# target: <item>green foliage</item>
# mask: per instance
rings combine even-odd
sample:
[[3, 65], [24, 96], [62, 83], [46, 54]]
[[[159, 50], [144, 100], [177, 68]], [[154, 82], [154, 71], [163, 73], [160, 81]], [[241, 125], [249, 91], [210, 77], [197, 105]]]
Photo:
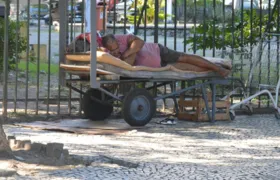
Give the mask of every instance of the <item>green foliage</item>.
[[[36, 77], [37, 75], [37, 64], [33, 63], [28, 63], [28, 67], [30, 76], [32, 77]], [[57, 64], [50, 64], [50, 74], [58, 74], [59, 70], [59, 65]], [[39, 67], [40, 71], [48, 73], [48, 69], [49, 67], [48, 63], [43, 63], [41, 62]], [[18, 69], [21, 71], [26, 71], [27, 64], [26, 61], [22, 61], [18, 63]]]
[[[18, 31], [17, 30], [17, 25], [16, 21], [10, 21], [8, 35], [9, 39], [8, 48], [8, 70], [14, 69], [17, 62], [16, 61], [17, 58], [19, 58], [20, 53], [26, 50], [27, 48], [27, 39], [20, 36]], [[2, 18], [0, 18], [0, 47], [2, 47], [0, 51], [0, 71], [1, 73], [3, 69], [4, 51], [4, 32], [5, 26], [4, 19]], [[21, 27], [24, 25], [23, 24], [19, 22], [19, 27]], [[16, 49], [16, 46], [18, 46], [18, 49]], [[18, 39], [16, 38], [17, 36], [18, 34]]]
[[[251, 11], [243, 11], [243, 20], [241, 20], [240, 12], [236, 15], [234, 19], [234, 24], [231, 20], [227, 20], [224, 24], [217, 20], [216, 18], [206, 21], [205, 26], [203, 23], [196, 27], [191, 29], [191, 34], [197, 33], [195, 37], [194, 35], [184, 42], [186, 44], [190, 44], [192, 49], [196, 48], [196, 50], [208, 49], [212, 49], [214, 48], [219, 50], [227, 48], [232, 48], [237, 50], [243, 47], [251, 45], [255, 45], [259, 40], [259, 35], [264, 32], [266, 24], [268, 20], [268, 15], [262, 16], [262, 20], [256, 11], [257, 10], [252, 10], [252, 18], [250, 18]], [[270, 24], [272, 29], [274, 24], [273, 20]]]
[[[155, 19], [155, 1], [153, 0], [149, 0], [147, 1], [146, 14], [146, 24], [153, 23]], [[164, 20], [165, 16], [166, 15], [167, 17], [171, 16], [171, 15], [165, 14], [164, 10], [165, 4], [163, 0], [159, 2], [159, 12], [158, 16], [159, 20]], [[144, 0], [138, 0], [137, 3], [137, 9], [139, 13], [136, 17], [136, 21], [137, 23], [141, 12], [144, 7]], [[130, 22], [134, 22], [134, 16], [128, 16], [128, 18]], [[142, 20], [141, 18], [141, 23], [145, 23], [145, 15], [144, 13]], [[136, 7], [135, 6], [135, 1], [134, 1], [131, 7], [132, 8]]]

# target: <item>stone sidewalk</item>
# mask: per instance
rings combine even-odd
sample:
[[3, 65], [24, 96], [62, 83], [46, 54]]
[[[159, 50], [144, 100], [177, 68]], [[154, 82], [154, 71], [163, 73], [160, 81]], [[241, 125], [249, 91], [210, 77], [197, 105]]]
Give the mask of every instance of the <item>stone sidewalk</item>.
[[[14, 135], [19, 139], [29, 139], [33, 142], [45, 143], [63, 143], [64, 147], [68, 149], [70, 154], [94, 162], [69, 169], [53, 170], [43, 170], [31, 175], [27, 175], [19, 173], [15, 176], [7, 179], [92, 179], [96, 180], [115, 179], [133, 180], [140, 179], [159, 179], [163, 180], [188, 179], [259, 179], [270, 180], [279, 179], [280, 175], [280, 121], [276, 120], [274, 115], [254, 115], [252, 116], [237, 116], [233, 122], [197, 123], [178, 121], [176, 125], [158, 125], [155, 123], [159, 119], [155, 119], [150, 123], [154, 123], [154, 127], [143, 130], [133, 130], [123, 134], [115, 135], [82, 135], [57, 132], [41, 131], [16, 127], [8, 125], [4, 127], [7, 135]], [[114, 158], [128, 163], [120, 163], [112, 161]], [[107, 158], [112, 158], [109, 163], [103, 160]]]

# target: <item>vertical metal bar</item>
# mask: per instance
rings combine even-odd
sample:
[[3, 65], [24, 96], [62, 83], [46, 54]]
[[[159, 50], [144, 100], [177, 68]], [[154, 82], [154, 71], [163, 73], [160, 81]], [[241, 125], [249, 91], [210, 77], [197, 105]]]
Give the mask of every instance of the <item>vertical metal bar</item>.
[[174, 12], [175, 16], [174, 21], [174, 50], [176, 50], [177, 46], [177, 39], [176, 38], [177, 34], [176, 36], [177, 28], [177, 0], [174, 0], [174, 7], [175, 5]]
[[85, 22], [84, 18], [85, 8], [85, 0], [82, 0], [82, 7], [81, 9], [82, 13], [81, 14], [82, 18], [81, 16], [82, 19], [81, 32], [84, 33], [84, 28]]
[[[224, 58], [225, 56], [226, 47], [225, 46], [225, 0], [223, 0], [222, 2], [222, 4], [223, 2], [222, 7], [223, 21], [222, 19], [223, 23], [222, 21], [222, 44], [223, 48], [222, 49], [222, 53], [221, 57]], [[223, 88], [222, 86], [222, 96], [224, 96], [225, 90], [224, 86]]]
[[126, 18], [127, 12], [127, 8], [126, 10], [127, 6], [127, 1], [124, 1], [124, 34], [127, 34], [126, 29], [126, 23], [127, 19], [126, 21], [127, 16]]
[[[206, 22], [206, 18], [204, 18], [203, 19], [203, 25], [204, 29], [203, 34], [203, 39], [204, 43], [206, 40], [206, 29], [207, 31]], [[207, 3], [206, 5], [206, 0], [204, 0], [203, 15], [205, 17], [206, 15], [206, 7]], [[203, 56], [207, 55], [206, 54], [206, 49], [204, 45], [203, 50]]]
[[[232, 10], [231, 23], [231, 33], [232, 37], [231, 42], [231, 56], [232, 54], [231, 64], [234, 65], [234, 56], [235, 58], [234, 49], [234, 44], [235, 38], [234, 40], [235, 24], [235, 8], [234, 10], [235, 2], [237, 1], [233, 0], [232, 1], [232, 7], [231, 12]], [[232, 80], [231, 83], [232, 88], [234, 84]], [[231, 98], [231, 103], [233, 102], [233, 98]], [[234, 76], [234, 72], [233, 71], [232, 76]]]
[[[163, 101], [163, 111], [165, 111], [166, 107], [166, 98], [164, 98]], [[164, 94], [166, 94], [166, 89], [167, 91], [166, 85], [165, 83], [164, 88]]]
[[[262, 32], [261, 30], [263, 25], [262, 12], [262, 0], [260, 0], [260, 16], [259, 14], [260, 18], [259, 16], [260, 20], [260, 27], [259, 25], [260, 31], [259, 38], [263, 37], [262, 36]], [[258, 83], [261, 84], [261, 69], [262, 63], [260, 60], [259, 68]], [[261, 103], [261, 98], [259, 95], [258, 100], [258, 107], [260, 107]], [[263, 45], [263, 44], [262, 40], [261, 42], [258, 43], [262, 43], [261, 46], [260, 51], [264, 50], [262, 49]], [[261, 54], [263, 53], [259, 53], [257, 54]], [[249, 87], [250, 89], [253, 87]]]
[[156, 88], [157, 84], [155, 81], [153, 84], [154, 88], [153, 86], [153, 94], [155, 98], [157, 95], [157, 86]]
[[[278, 8], [277, 11], [278, 9], [277, 18], [277, 30], [275, 31], [279, 32], [280, 30], [280, 5], [279, 3], [277, 4]], [[276, 77], [277, 75], [277, 80], [279, 80], [279, 53], [277, 53], [277, 64], [276, 68], [277, 66], [276, 72], [277, 70]], [[279, 35], [277, 35], [277, 52], [279, 52], [280, 50]], [[277, 104], [279, 103], [277, 102], [276, 102]]]
[[10, 1], [8, 0], [6, 0], [5, 5], [5, 20], [4, 37], [4, 54], [3, 71], [3, 103], [2, 110], [3, 108], [2, 114], [5, 120], [7, 117], [7, 108], [8, 91], [7, 93], [8, 85], [8, 62], [9, 54], [8, 56], [9, 36], [9, 17], [10, 5]]
[[[188, 1], [184, 0], [183, 7], [184, 5], [184, 43], [187, 39], [186, 35], [187, 33], [186, 28], [187, 30], [186, 26], [187, 22], [186, 23], [187, 13], [187, 2]], [[187, 49], [185, 48], [187, 47], [185, 43], [184, 46], [184, 51], [185, 53]]]
[[[50, 78], [51, 70], [50, 72], [51, 68], [51, 23], [49, 23], [49, 27], [48, 32], [49, 36], [48, 41], [48, 80], [47, 95], [47, 115], [49, 115], [49, 107], [50, 91]], [[51, 17], [52, 7], [52, 0], [50, 2], [51, 5], [49, 9], [49, 17]]]
[[114, 15], [113, 30], [113, 34], [115, 34], [116, 30], [116, 20], [117, 22], [116, 13], [116, 0], [114, 0], [114, 13], [113, 11]]
[[[96, 66], [97, 68], [96, 61], [97, 56], [96, 51], [96, 43], [92, 43], [90, 44], [91, 54], [91, 60], [90, 64], [91, 66], [90, 73], [90, 77], [91, 87], [94, 88], [99, 88], [100, 86], [96, 78]], [[91, 14], [91, 40], [92, 42], [96, 42], [96, 18], [94, 18], [96, 15], [96, 2], [97, 1], [93, 0], [91, 4], [90, 10]]]
[[212, 43], [213, 47], [212, 56], [215, 57], [215, 50], [216, 52], [215, 48], [216, 50], [215, 45], [216, 43], [215, 42], [216, 26], [215, 28], [216, 24], [216, 0], [213, 0], [213, 35], [212, 33], [213, 37], [213, 42]]
[[[243, 60], [244, 56], [243, 54], [244, 46], [244, 28], [243, 24], [244, 18], [244, 10], [243, 12], [244, 8], [244, 0], [242, 0], [241, 3], [241, 32], [240, 36], [241, 40], [241, 53], [242, 51], [241, 58], [241, 64], [243, 64]], [[241, 66], [241, 68], [240, 79], [243, 80], [243, 66]], [[242, 99], [243, 98], [239, 99], [242, 100]]]
[[[83, 10], [82, 17], [82, 26], [81, 33], [85, 33], [85, 31], [83, 27], [84, 25], [84, 21], [85, 5], [85, 0], [82, 0], [82, 12]], [[83, 97], [81, 93], [79, 93], [79, 115], [82, 115], [82, 97]], [[83, 87], [81, 83], [80, 85], [80, 91], [84, 90], [83, 89]], [[85, 35], [83, 40], [85, 45], [86, 42], [85, 37]], [[84, 51], [85, 53], [85, 47], [86, 47], [84, 44]]]
[[[60, 22], [59, 41], [59, 53], [60, 51], [59, 58], [59, 63], [63, 63], [65, 62], [65, 58], [64, 54], [68, 36], [67, 30], [68, 24], [68, 1], [59, 1], [59, 10]], [[57, 113], [60, 114], [60, 106], [61, 86], [65, 86], [65, 79], [66, 75], [65, 71], [61, 68], [59, 68], [59, 75], [58, 94], [58, 102], [57, 107], [58, 105]]]
[[28, 89], [29, 73], [29, 50], [30, 46], [29, 41], [29, 32], [30, 16], [30, 0], [28, 0], [27, 3], [27, 8], [28, 6], [27, 13], [27, 42], [26, 59], [26, 79], [25, 86], [26, 84], [25, 91], [25, 114], [27, 114], [28, 102], [28, 91], [29, 93]]
[[[267, 66], [268, 64], [267, 80], [268, 84], [270, 84], [270, 78], [271, 78], [270, 74], [271, 76], [270, 71], [271, 61], [270, 57], [271, 58], [270, 54], [271, 46], [271, 37], [269, 34], [268, 39], [268, 51], [267, 49], [268, 53], [267, 51], [268, 55], [268, 61]], [[271, 13], [271, 0], [268, 0], [268, 10], [269, 20], [273, 20], [272, 19], [273, 14], [272, 14]], [[268, 32], [270, 35], [271, 28], [270, 24], [267, 28], [268, 28]], [[268, 100], [267, 102], [267, 107], [269, 107], [269, 103], [270, 104]], [[272, 12], [273, 13], [273, 10]]]
[[107, 21], [106, 23], [106, 15], [107, 9], [106, 2], [107, 1], [103, 0], [103, 30], [105, 34], [106, 25]]
[[212, 120], [211, 115], [210, 116], [210, 111], [208, 101], [207, 92], [206, 94], [206, 89], [205, 85], [202, 85], [201, 87], [202, 93], [202, 97], [205, 103], [205, 105], [207, 113], [209, 120], [213, 121]]
[[196, 16], [197, 6], [197, 2], [198, 1], [194, 0], [194, 23], [193, 21], [194, 25], [194, 36], [193, 34], [194, 38], [194, 46], [193, 53], [196, 54]]
[[225, 44], [225, 0], [222, 0], [222, 4], [223, 2], [222, 7], [223, 20], [222, 27], [222, 47], [223, 45], [222, 53], [221, 57], [224, 58], [225, 51], [224, 53], [225, 49], [226, 51]]
[[[175, 108], [176, 114], [177, 115], [179, 111], [179, 109], [177, 101], [176, 95], [177, 94], [173, 95], [172, 99], [173, 98]], [[173, 81], [171, 87], [172, 85], [172, 93], [176, 91], [176, 81]]]
[[154, 43], [158, 43], [158, 20], [159, 6], [158, 7], [159, 3], [159, 0], [155, 0], [155, 16], [154, 14], [155, 18], [154, 27], [155, 28], [154, 33]]
[[[145, 5], [144, 9], [145, 7], [145, 13], [144, 18], [145, 16], [144, 23], [144, 41], [146, 41], [147, 37], [146, 31], [147, 21], [147, 6]], [[145, 3], [147, 3], [147, 0], [145, 0]]]
[[142, 8], [141, 11], [140, 15], [138, 19], [136, 27], [134, 27], [134, 35], [137, 35], [140, 25], [141, 21], [143, 17], [143, 15], [147, 5], [147, 0], [145, 0]]
[[[83, 114], [82, 113], [82, 105], [81, 107], [82, 101], [82, 97], [83, 97], [81, 93], [78, 95], [80, 95], [79, 98], [80, 103], [79, 110], [79, 115]], [[83, 86], [81, 83], [80, 85], [80, 89], [82, 92], [83, 88]]]
[[[71, 6], [70, 4], [71, 11], [70, 9], [71, 15], [71, 20], [72, 18], [70, 25], [70, 43], [73, 39], [73, 24], [75, 16], [74, 15], [74, 0], [71, 0]], [[74, 45], [74, 52], [75, 50], [75, 43]], [[71, 89], [70, 87], [69, 89]]]
[[212, 85], [211, 83], [212, 95], [212, 115], [211, 122], [215, 122], [216, 107], [216, 85], [214, 82]]
[[[135, 35], [136, 27], [136, 14], [137, 10], [136, 12], [137, 8], [137, 0], [135, 0], [134, 3], [134, 33]], [[140, 18], [140, 17], [139, 16], [139, 18]], [[137, 26], [137, 28], [138, 28], [138, 27]]]
[[[271, 36], [269, 34], [268, 38], [268, 65], [267, 80], [268, 84], [270, 84], [270, 76], [271, 76], [270, 72], [271, 58], [270, 60], [271, 56], [270, 58], [271, 43]], [[273, 15], [272, 13], [271, 15], [271, 0], [268, 0], [268, 11], [269, 19], [271, 19]], [[270, 34], [271, 30], [271, 26], [269, 25], [268, 29], [268, 33]]]
[[167, 44], [167, 0], [165, 0], [165, 16], [164, 31], [164, 46], [168, 45]]
[[[74, 32], [73, 27], [73, 25], [77, 24], [75, 22], [75, 17], [76, 15], [74, 11], [75, 6], [73, 5], [77, 5], [73, 3], [75, 3], [74, 0], [71, 0], [71, 6], [70, 4], [71, 10], [70, 9], [71, 14], [71, 18], [72, 20], [70, 24], [70, 42], [72, 42], [74, 38], [73, 37]], [[68, 91], [69, 89], [68, 102], [68, 115], [71, 115], [71, 102], [72, 94], [72, 90], [69, 86]], [[74, 42], [74, 54], [76, 50], [76, 45]], [[70, 76], [70, 81], [72, 78], [72, 74], [68, 75]]]
[[40, 34], [41, 36], [40, 31], [40, 22], [41, 18], [40, 20], [41, 12], [40, 13], [41, 9], [41, 0], [39, 0], [38, 3], [39, 7], [38, 14], [38, 34], [37, 32], [38, 37], [37, 52], [37, 80], [36, 87], [37, 85], [36, 90], [36, 115], [38, 115], [38, 110], [39, 94], [39, 90], [40, 92], [39, 86], [40, 80], [39, 82], [40, 74]]
[[[16, 43], [16, 66], [15, 81], [15, 87], [14, 102], [14, 111], [16, 114], [17, 108], [17, 95], [18, 85], [17, 87], [18, 83], [18, 64], [19, 60], [18, 59], [19, 55], [17, 54], [19, 54], [18, 49], [18, 43]], [[19, 0], [17, 0], [16, 3], [17, 3], [16, 8], [17, 9], [16, 16], [16, 31], [19, 32]], [[16, 42], [18, 42], [19, 37], [19, 33], [17, 33], [16, 38]]]
[[[252, 56], [253, 48], [253, 39], [252, 35], [253, 29], [253, 1], [251, 1], [250, 6], [250, 53], [249, 51], [250, 55], [250, 69], [252, 69], [253, 61], [253, 54]], [[249, 92], [251, 95], [251, 88], [249, 88]]]

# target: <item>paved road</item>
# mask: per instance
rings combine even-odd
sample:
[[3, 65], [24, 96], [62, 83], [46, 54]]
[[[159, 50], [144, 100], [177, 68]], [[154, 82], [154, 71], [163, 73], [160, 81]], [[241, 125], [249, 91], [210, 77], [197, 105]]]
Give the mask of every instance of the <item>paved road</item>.
[[[250, 117], [246, 116], [238, 116], [234, 122], [217, 122], [216, 124], [204, 123], [195, 123], [178, 121], [177, 125], [173, 126], [153, 125], [155, 126], [144, 131], [133, 131], [120, 135], [115, 136], [103, 135], [80, 135], [56, 132], [38, 131], [11, 126], [4, 127], [8, 135], [16, 135], [17, 139], [24, 139], [28, 138], [35, 142], [40, 142], [45, 144], [49, 142], [55, 142], [64, 143], [65, 147], [69, 149], [70, 154], [82, 157], [86, 159], [96, 159], [95, 162], [88, 166], [82, 166], [67, 170], [46, 171], [42, 171], [32, 176], [25, 176], [21, 174], [8, 179], [98, 179], [102, 180], [109, 179], [134, 179], [159, 179], [163, 180], [188, 179], [252, 179], [275, 180], [280, 178], [280, 122], [275, 119], [273, 115], [254, 115]], [[115, 164], [97, 163], [104, 156], [111, 157], [138, 164], [137, 168], [122, 166]], [[159, 119], [155, 119], [150, 123], [154, 124]]]

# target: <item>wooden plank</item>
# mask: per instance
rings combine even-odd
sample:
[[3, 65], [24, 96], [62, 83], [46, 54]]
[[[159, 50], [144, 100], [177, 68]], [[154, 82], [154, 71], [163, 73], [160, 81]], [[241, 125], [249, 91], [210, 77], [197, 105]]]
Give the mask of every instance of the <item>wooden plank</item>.
[[177, 116], [178, 119], [181, 120], [190, 120], [194, 121], [197, 117], [196, 118], [195, 114], [191, 114], [186, 112], [179, 112]]
[[[60, 64], [60, 67], [68, 71], [86, 72], [90, 72], [90, 66], [86, 65], [72, 65], [64, 64]], [[116, 74], [111, 72], [100, 69], [97, 69], [97, 74], [106, 75], [116, 75]]]
[[65, 56], [66, 60], [71, 61], [87, 62], [90, 62], [91, 58], [90, 54], [66, 54]]
[[84, 66], [80, 65], [81, 66], [76, 65], [61, 64], [60, 63], [60, 67], [66, 70], [75, 71], [85, 71], [89, 72], [90, 70], [90, 66], [86, 65], [82, 65]]
[[[225, 108], [229, 107], [229, 102], [225, 101], [216, 101], [216, 108]], [[202, 108], [205, 108], [205, 104], [203, 100], [201, 100], [201, 104], [200, 102]], [[210, 108], [212, 107], [212, 102], [208, 102], [209, 109]]]
[[178, 103], [180, 106], [187, 107], [196, 107], [198, 102], [198, 100], [182, 100], [184, 101], [179, 100]]

